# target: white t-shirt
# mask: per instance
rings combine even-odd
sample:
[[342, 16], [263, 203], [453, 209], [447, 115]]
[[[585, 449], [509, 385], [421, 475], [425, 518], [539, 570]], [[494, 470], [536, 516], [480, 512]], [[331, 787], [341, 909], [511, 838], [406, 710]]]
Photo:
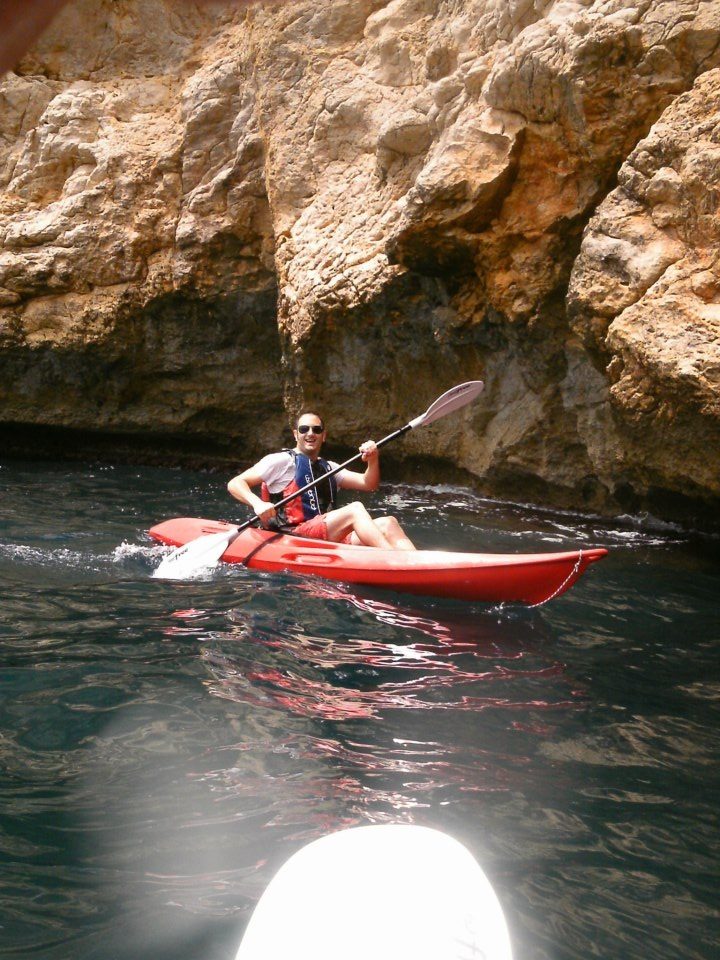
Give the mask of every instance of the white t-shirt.
[[[295, 475], [295, 460], [291, 453], [283, 451], [278, 453], [273, 453], [265, 456], [257, 463], [257, 470], [262, 479], [266, 483], [271, 494], [280, 493], [292, 481]], [[342, 479], [345, 473], [344, 469], [334, 476], [339, 490], [342, 488]], [[327, 460], [331, 469], [335, 469], [338, 465], [335, 461]]]

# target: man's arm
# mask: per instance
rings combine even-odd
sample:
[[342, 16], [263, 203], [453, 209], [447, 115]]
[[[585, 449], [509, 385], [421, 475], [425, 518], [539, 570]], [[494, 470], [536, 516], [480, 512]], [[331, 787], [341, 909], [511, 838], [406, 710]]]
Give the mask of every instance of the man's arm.
[[258, 463], [251, 467], [235, 477], [228, 483], [227, 488], [230, 494], [236, 499], [250, 507], [263, 524], [267, 524], [275, 515], [275, 509], [272, 503], [263, 500], [254, 493], [250, 487], [262, 484], [263, 478], [258, 471]]
[[367, 465], [366, 470], [364, 474], [346, 470], [342, 472], [339, 486], [343, 489], [371, 492], [378, 488], [380, 480], [379, 451], [374, 441], [367, 441], [359, 448]]

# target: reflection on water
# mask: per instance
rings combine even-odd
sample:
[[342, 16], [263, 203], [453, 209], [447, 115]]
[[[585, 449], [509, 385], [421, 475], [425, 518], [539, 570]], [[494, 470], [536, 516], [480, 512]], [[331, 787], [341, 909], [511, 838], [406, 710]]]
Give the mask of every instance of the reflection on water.
[[422, 545], [505, 551], [606, 543], [612, 554], [564, 597], [542, 609], [495, 608], [351, 589], [343, 585], [220, 567], [203, 581], [178, 584], [150, 579], [163, 551], [145, 539], [145, 528], [169, 512], [225, 517], [229, 508], [222, 482], [182, 472], [83, 467], [0, 465], [5, 515], [0, 521], [0, 579], [6, 601], [0, 628], [0, 956], [56, 960], [97, 958], [219, 960], [232, 957], [249, 912], [274, 871], [301, 844], [333, 829], [365, 823], [406, 822], [438, 827], [460, 838], [487, 869], [508, 916], [517, 960], [579, 960], [588, 956], [708, 960], [715, 955], [719, 730], [717, 599], [720, 582], [715, 545], [688, 538], [676, 529], [627, 518], [615, 523], [494, 503], [457, 488], [396, 487], [384, 499]]
[[[542, 642], [543, 622], [531, 614], [506, 621], [494, 615], [456, 611], [439, 620], [410, 607], [360, 595], [346, 588], [309, 581], [292, 586], [313, 600], [323, 599], [324, 624], [331, 629], [322, 635], [308, 634], [303, 615], [254, 614], [237, 607], [228, 613], [233, 627], [224, 633], [215, 631], [203, 654], [216, 681], [210, 688], [221, 697], [272, 707], [304, 716], [338, 720], [376, 717], [390, 710], [481, 710], [495, 708], [525, 711], [572, 705], [572, 693], [567, 688], [559, 701], [556, 679], [563, 674], [562, 665], [532, 653]], [[362, 614], [348, 619], [348, 606]], [[382, 639], [377, 639], [377, 623], [383, 627]], [[542, 680], [552, 681], [541, 688]]]

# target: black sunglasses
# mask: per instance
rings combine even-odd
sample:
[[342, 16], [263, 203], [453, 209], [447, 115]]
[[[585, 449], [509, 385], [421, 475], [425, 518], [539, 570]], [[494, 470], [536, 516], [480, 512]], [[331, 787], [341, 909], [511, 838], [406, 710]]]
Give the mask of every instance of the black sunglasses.
[[324, 427], [321, 425], [310, 425], [305, 424], [298, 426], [297, 431], [301, 434], [305, 434], [311, 431], [317, 435], [321, 435], [324, 431]]

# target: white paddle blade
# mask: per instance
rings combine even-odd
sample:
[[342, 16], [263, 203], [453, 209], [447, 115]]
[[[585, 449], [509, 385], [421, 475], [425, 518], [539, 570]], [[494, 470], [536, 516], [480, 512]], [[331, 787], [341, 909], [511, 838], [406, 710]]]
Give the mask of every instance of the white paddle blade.
[[215, 565], [220, 559], [237, 531], [235, 526], [217, 533], [208, 535], [194, 540], [175, 550], [164, 559], [152, 575], [154, 578], [182, 580], [191, 578], [201, 570]]
[[469, 381], [454, 387], [444, 393], [431, 404], [427, 411], [409, 423], [412, 428], [424, 424], [429, 424], [472, 402], [482, 391], [484, 387], [483, 381]]

